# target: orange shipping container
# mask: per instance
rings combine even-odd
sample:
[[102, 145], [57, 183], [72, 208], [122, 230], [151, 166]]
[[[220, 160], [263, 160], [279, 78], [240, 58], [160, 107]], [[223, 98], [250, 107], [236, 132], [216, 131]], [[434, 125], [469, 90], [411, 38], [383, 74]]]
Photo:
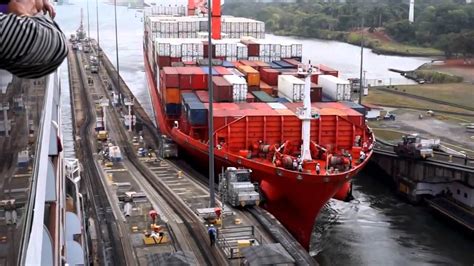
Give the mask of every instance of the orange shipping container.
[[166, 88], [165, 99], [164, 99], [166, 104], [171, 104], [171, 103], [175, 104], [179, 104], [181, 103], [180, 94], [180, 89], [178, 88]]
[[247, 80], [248, 86], [259, 86], [260, 84], [260, 73], [256, 70], [253, 68], [249, 66], [241, 65], [242, 66], [238, 66], [238, 69], [245, 74]]
[[273, 95], [273, 90], [272, 86], [271, 86], [266, 83], [262, 81], [260, 81], [260, 90], [265, 92], [270, 95]]

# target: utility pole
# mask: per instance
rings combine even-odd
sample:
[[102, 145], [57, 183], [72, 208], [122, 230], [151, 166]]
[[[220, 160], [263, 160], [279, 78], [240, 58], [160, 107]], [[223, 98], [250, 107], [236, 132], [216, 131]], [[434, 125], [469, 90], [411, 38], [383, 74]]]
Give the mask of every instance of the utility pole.
[[121, 92], [120, 85], [120, 75], [119, 58], [118, 39], [118, 32], [117, 27], [118, 29], [117, 20], [117, 2], [118, 1], [114, 0], [114, 6], [115, 24], [115, 33], [116, 49], [117, 75], [117, 88], [116, 88], [118, 91], [120, 104], [123, 104], [123, 96]]
[[209, 204], [211, 208], [215, 207], [214, 175], [214, 152], [213, 119], [213, 95], [212, 70], [212, 25], [211, 21], [212, 5], [211, 6], [212, 0], [208, 0], [207, 4], [208, 6], [208, 63], [209, 73], [208, 77], [209, 105], [208, 127], [209, 149], [209, 180], [210, 200]]
[[99, 26], [99, 15], [98, 0], [96, 0], [96, 14], [97, 30], [96, 35], [97, 33], [97, 46], [98, 68], [98, 72], [100, 68], [100, 52], [101, 54], [100, 47], [100, 43]]
[[359, 104], [362, 104], [363, 90], [363, 60], [364, 42], [364, 18], [362, 15], [361, 32], [361, 46], [360, 65], [360, 75], [359, 86], [360, 84], [359, 93]]
[[86, 0], [87, 10], [87, 15], [88, 31], [88, 38], [91, 38], [90, 31], [90, 17], [89, 13], [90, 15], [89, 8], [89, 0]]

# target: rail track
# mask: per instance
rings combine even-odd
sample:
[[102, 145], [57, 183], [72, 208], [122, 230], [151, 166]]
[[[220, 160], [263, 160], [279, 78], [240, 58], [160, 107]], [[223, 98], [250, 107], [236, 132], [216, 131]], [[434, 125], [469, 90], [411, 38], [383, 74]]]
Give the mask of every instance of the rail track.
[[[99, 174], [91, 156], [93, 153], [92, 144], [90, 141], [90, 134], [93, 123], [92, 107], [90, 102], [89, 93], [82, 93], [81, 94], [83, 109], [86, 113], [85, 118], [80, 128], [79, 132], [80, 137], [79, 144], [80, 154], [82, 158], [84, 181], [89, 206], [92, 211], [97, 230], [98, 245], [102, 251], [98, 256], [102, 264], [109, 265], [126, 265], [126, 260], [124, 251], [122, 246], [117, 222], [112, 212], [111, 207], [104, 188], [99, 179]], [[84, 92], [88, 90], [83, 71], [77, 53], [71, 50], [74, 54], [68, 57], [70, 61], [69, 66], [74, 69], [79, 80], [79, 88]]]

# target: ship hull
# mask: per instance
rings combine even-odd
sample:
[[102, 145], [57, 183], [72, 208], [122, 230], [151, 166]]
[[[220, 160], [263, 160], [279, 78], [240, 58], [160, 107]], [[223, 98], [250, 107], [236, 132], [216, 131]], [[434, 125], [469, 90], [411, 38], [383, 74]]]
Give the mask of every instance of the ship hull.
[[[368, 160], [358, 165], [347, 172], [325, 176], [296, 172], [251, 160], [243, 157], [215, 149], [216, 172], [220, 172], [222, 167], [232, 166], [252, 169], [252, 178], [254, 182], [258, 182], [264, 198], [264, 207], [278, 219], [304, 248], [309, 248], [311, 234], [315, 219], [324, 205], [337, 193], [339, 189], [364, 167]], [[208, 145], [190, 137], [177, 128], [170, 128], [155, 85], [151, 68], [145, 55], [145, 65], [149, 89], [157, 124], [163, 134], [167, 134], [179, 145], [180, 149], [185, 151], [187, 159], [204, 166], [208, 164]]]

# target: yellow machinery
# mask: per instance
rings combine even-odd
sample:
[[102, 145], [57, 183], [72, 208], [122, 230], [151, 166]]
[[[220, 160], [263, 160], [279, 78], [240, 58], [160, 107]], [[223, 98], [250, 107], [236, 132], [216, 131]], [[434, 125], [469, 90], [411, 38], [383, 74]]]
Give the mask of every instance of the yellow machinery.
[[149, 245], [164, 244], [168, 243], [170, 240], [168, 236], [166, 235], [161, 226], [152, 223], [151, 228], [152, 233], [145, 232], [144, 235], [143, 240], [145, 245]]
[[99, 131], [97, 135], [97, 140], [100, 141], [106, 141], [108, 138], [108, 132], [104, 130], [105, 131]]

